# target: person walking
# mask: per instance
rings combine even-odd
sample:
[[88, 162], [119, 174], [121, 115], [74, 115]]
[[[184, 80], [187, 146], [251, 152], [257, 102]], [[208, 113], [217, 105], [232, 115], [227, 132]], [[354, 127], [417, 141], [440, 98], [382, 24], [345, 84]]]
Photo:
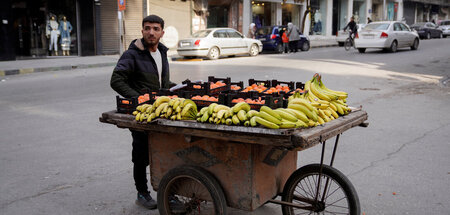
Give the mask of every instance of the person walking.
[[290, 51], [296, 53], [298, 50], [298, 42], [300, 39], [300, 32], [296, 25], [291, 24], [293, 23], [288, 23], [288, 32], [287, 37], [288, 35]]
[[[169, 67], [167, 56], [168, 48], [159, 42], [164, 33], [164, 20], [160, 17], [155, 15], [151, 15], [144, 18], [142, 22], [142, 38], [133, 40], [129, 46], [128, 50], [123, 53], [113, 71], [111, 78], [110, 85], [117, 93], [126, 98], [138, 97], [145, 90], [157, 91], [161, 88], [169, 88], [175, 84], [170, 82]], [[147, 167], [149, 163], [148, 136], [147, 132], [137, 131], [130, 129], [132, 137], [132, 149], [133, 175], [137, 192], [137, 198], [135, 203], [149, 209], [155, 209], [157, 205], [156, 201], [152, 199], [148, 190], [147, 183]]]
[[249, 38], [255, 39], [256, 30], [256, 26], [255, 23], [251, 23], [249, 26], [249, 28], [247, 36]]
[[289, 49], [288, 47], [289, 45], [289, 39], [286, 33], [286, 28], [283, 28], [281, 32], [282, 37], [281, 35], [283, 45], [283, 49], [284, 53], [288, 53]]

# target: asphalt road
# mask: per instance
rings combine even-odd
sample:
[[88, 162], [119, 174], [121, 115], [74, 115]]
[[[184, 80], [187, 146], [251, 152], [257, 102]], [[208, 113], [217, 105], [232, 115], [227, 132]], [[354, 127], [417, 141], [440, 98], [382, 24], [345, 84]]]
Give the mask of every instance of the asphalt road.
[[[171, 81], [206, 79], [210, 75], [221, 77], [230, 77], [234, 80], [261, 79], [273, 79], [305, 82], [317, 72], [323, 76], [324, 83], [331, 89], [347, 91], [349, 95], [348, 103], [352, 106], [362, 105], [369, 115], [369, 128], [353, 128], [342, 135], [334, 166], [348, 176], [358, 192], [362, 210], [366, 214], [450, 214], [450, 117], [448, 113], [450, 105], [450, 87], [440, 84], [440, 80], [450, 75], [450, 39], [422, 40], [418, 51], [402, 50], [394, 54], [368, 50], [364, 55], [354, 50], [347, 52], [342, 47], [320, 48], [294, 54], [263, 54], [257, 57], [239, 57], [199, 62], [171, 62]], [[12, 76], [3, 79], [0, 83], [0, 214], [158, 214], [157, 210], [148, 211], [133, 204], [136, 196], [132, 174], [131, 151], [131, 137], [129, 131], [98, 122], [101, 113], [115, 108], [115, 94], [108, 85], [113, 67], [99, 68], [49, 72]], [[319, 162], [321, 147], [314, 147], [299, 153], [298, 166]], [[268, 203], [250, 214], [282, 214], [280, 208]], [[230, 214], [249, 214], [248, 212], [230, 209]]]

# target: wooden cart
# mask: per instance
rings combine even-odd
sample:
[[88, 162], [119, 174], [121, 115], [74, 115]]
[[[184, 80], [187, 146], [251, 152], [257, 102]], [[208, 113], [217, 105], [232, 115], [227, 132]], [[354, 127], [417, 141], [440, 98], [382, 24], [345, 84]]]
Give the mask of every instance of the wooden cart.
[[[352, 113], [316, 127], [305, 129], [269, 129], [257, 127], [232, 126], [201, 123], [194, 121], [174, 121], [159, 119], [144, 124], [135, 121], [134, 116], [113, 111], [103, 113], [100, 122], [113, 124], [119, 127], [148, 132], [151, 183], [154, 190], [158, 192], [157, 197], [160, 214], [226, 214], [227, 206], [244, 210], [251, 211], [269, 202], [282, 205], [283, 214], [295, 214], [297, 210], [304, 211], [355, 214], [360, 214], [359, 199], [353, 186], [345, 176], [332, 166], [340, 134], [354, 126], [367, 126], [367, 113], [360, 109], [353, 109]], [[322, 157], [320, 163], [297, 168], [297, 152], [322, 143]], [[336, 139], [330, 165], [323, 164], [325, 141], [336, 136]], [[282, 200], [274, 199], [281, 194]]]

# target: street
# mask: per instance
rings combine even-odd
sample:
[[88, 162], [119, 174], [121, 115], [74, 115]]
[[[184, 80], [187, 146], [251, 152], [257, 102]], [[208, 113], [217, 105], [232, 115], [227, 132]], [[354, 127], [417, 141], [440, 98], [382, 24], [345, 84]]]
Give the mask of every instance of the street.
[[[444, 39], [420, 40], [419, 50], [402, 49], [395, 53], [387, 53], [377, 50], [367, 50], [364, 55], [353, 49], [347, 52], [343, 47], [316, 48], [309, 51], [290, 54], [275, 54], [265, 53], [255, 57], [238, 57], [191, 62], [170, 62], [171, 80], [178, 83], [186, 79], [195, 80], [207, 80], [207, 76], [230, 77], [234, 81], [242, 80], [246, 86], [249, 78], [262, 80], [307, 81], [316, 73], [321, 73], [324, 84], [331, 89], [349, 92], [348, 102], [350, 106], [362, 106], [369, 114], [369, 128], [356, 127], [342, 134], [338, 148], [334, 166], [348, 177], [358, 192], [362, 212], [367, 215], [380, 214], [450, 214], [450, 168], [450, 117], [448, 113], [450, 105], [450, 85], [441, 85], [441, 80], [450, 78], [450, 38]], [[131, 149], [131, 136], [129, 131], [107, 124], [100, 123], [98, 119], [102, 112], [116, 109], [115, 92], [110, 88], [109, 83], [113, 66], [65, 71], [55, 71], [3, 77], [0, 84], [0, 214], [158, 214], [157, 210], [149, 211], [134, 204], [136, 193], [132, 174]], [[299, 153], [298, 167], [320, 162], [321, 147], [317, 146]], [[273, 204], [266, 204], [252, 213], [229, 208], [229, 214], [262, 214], [266, 215], [281, 214], [281, 208]], [[332, 144], [327, 145], [327, 159], [331, 157]], [[152, 195], [156, 200], [156, 192], [152, 191]], [[333, 138], [326, 143], [335, 143]]]

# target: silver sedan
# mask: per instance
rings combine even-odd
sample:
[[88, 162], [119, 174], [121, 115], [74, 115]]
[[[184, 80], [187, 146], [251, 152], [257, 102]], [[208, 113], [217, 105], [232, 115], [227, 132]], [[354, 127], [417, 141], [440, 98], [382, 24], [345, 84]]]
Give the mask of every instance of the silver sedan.
[[177, 49], [178, 55], [188, 57], [207, 57], [212, 60], [217, 59], [221, 56], [226, 56], [242, 54], [248, 54], [251, 56], [257, 56], [262, 51], [263, 45], [259, 40], [252, 39], [244, 37], [241, 33], [231, 28], [212, 28], [210, 29], [202, 30], [195, 33], [189, 38], [179, 40]]
[[393, 21], [386, 21], [384, 22], [373, 22], [365, 26], [363, 30], [360, 31], [355, 39], [355, 46], [360, 53], [364, 53], [367, 48], [379, 48], [387, 50], [391, 52], [396, 52], [398, 48], [403, 48], [408, 47], [415, 51], [419, 45], [419, 35], [415, 31], [410, 29], [408, 26], [401, 22]]

